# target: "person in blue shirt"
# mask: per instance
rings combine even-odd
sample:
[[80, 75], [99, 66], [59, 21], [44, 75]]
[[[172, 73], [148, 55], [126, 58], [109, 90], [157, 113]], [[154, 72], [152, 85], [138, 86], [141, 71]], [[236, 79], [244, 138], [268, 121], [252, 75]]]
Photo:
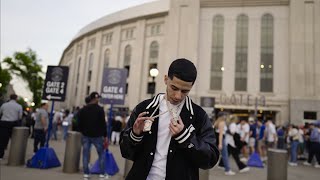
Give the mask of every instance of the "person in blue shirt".
[[277, 148], [280, 149], [285, 149], [285, 134], [284, 127], [281, 126], [277, 128], [277, 133], [278, 139]]
[[312, 161], [314, 156], [316, 156], [316, 159], [318, 163], [315, 163], [314, 167], [316, 168], [320, 168], [320, 128], [319, 130], [320, 124], [315, 123], [311, 123], [310, 126], [310, 138], [309, 136], [310, 142], [310, 146], [308, 160], [303, 163], [304, 165], [311, 166]]
[[257, 125], [255, 121], [253, 120], [255, 119], [249, 119], [250, 132], [249, 133], [250, 137], [249, 135], [249, 142], [250, 154], [254, 153], [255, 151], [256, 146], [257, 142], [256, 144], [257, 130]]
[[266, 159], [266, 152], [264, 136], [265, 126], [263, 121], [262, 120], [258, 120], [257, 123], [257, 138], [256, 136], [258, 143], [258, 151], [261, 158], [261, 160], [265, 161]]

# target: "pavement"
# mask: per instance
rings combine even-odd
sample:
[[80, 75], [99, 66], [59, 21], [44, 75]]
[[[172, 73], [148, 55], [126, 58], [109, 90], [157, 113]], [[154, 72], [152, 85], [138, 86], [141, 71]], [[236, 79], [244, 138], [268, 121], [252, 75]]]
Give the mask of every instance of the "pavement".
[[[80, 172], [76, 173], [70, 173], [70, 174], [62, 172], [65, 148], [65, 141], [61, 140], [55, 141], [51, 140], [50, 145], [55, 151], [62, 165], [61, 167], [46, 169], [38, 169], [28, 168], [24, 166], [8, 166], [7, 162], [9, 151], [8, 149], [5, 154], [4, 159], [0, 161], [0, 180], [22, 180], [20, 179], [29, 180], [77, 180], [82, 179], [82, 157], [80, 163]], [[238, 180], [256, 179], [263, 180], [267, 180], [267, 165], [263, 168], [251, 168], [249, 172], [243, 173], [239, 173], [235, 164], [232, 158], [230, 158], [231, 168], [237, 174], [234, 176], [228, 176], [224, 175], [224, 171], [218, 168], [214, 168], [209, 170], [209, 180], [234, 180], [235, 178]], [[288, 180], [314, 180], [319, 178], [320, 174], [320, 169], [317, 169], [311, 166], [305, 166], [301, 164], [304, 162], [299, 162], [299, 166], [295, 167], [288, 166]], [[114, 180], [122, 180], [123, 178], [125, 162], [125, 159], [121, 157], [120, 150], [118, 145], [110, 145], [109, 149], [113, 154], [116, 160], [120, 170], [119, 173], [109, 178], [109, 179]], [[26, 159], [30, 159], [34, 153], [32, 152], [33, 146], [33, 139], [29, 139], [28, 142], [26, 155]], [[93, 164], [97, 159], [97, 154], [94, 147], [92, 148], [91, 155], [91, 163]], [[99, 179], [97, 175], [93, 175], [90, 179]], [[8, 147], [10, 148], [10, 144]]]

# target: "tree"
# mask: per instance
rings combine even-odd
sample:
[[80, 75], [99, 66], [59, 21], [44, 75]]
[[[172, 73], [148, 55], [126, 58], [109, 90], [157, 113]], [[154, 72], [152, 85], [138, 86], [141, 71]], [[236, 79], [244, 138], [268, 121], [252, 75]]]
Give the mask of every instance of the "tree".
[[2, 95], [6, 94], [6, 88], [9, 84], [12, 78], [8, 70], [9, 69], [2, 69], [2, 66], [0, 62], [0, 84], [1, 82], [0, 88], [0, 92]]
[[11, 73], [16, 75], [20, 77], [25, 81], [27, 82], [28, 86], [28, 87], [33, 94], [33, 101], [37, 107], [41, 102], [42, 90], [44, 81], [42, 76], [43, 74], [42, 70], [42, 66], [39, 64], [40, 60], [38, 59], [36, 54], [33, 50], [29, 49], [25, 52], [15, 52], [13, 56], [14, 57], [7, 57], [2, 61], [8, 65], [8, 69]]
[[17, 99], [17, 103], [21, 105], [24, 111], [28, 106], [27, 104], [22, 97], [18, 97]]

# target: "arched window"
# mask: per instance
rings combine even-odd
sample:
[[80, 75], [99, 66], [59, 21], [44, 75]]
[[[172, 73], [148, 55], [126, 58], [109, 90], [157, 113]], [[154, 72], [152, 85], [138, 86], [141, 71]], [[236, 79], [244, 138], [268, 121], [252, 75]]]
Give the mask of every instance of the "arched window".
[[92, 75], [93, 61], [94, 57], [92, 52], [89, 56], [88, 69], [88, 82], [92, 81], [91, 80]]
[[109, 67], [110, 59], [110, 50], [108, 49], [106, 49], [104, 53], [104, 68], [105, 68]]
[[237, 17], [236, 34], [236, 46], [235, 67], [235, 91], [246, 91], [247, 89], [247, 71], [248, 51], [248, 26], [249, 22], [248, 17], [247, 15], [240, 15]]
[[157, 41], [153, 41], [150, 45], [149, 58], [149, 65], [148, 74], [150, 77], [150, 72], [149, 74], [150, 69], [155, 68], [157, 68], [157, 64], [159, 52], [159, 45]]
[[124, 65], [123, 63], [124, 69], [125, 67], [128, 71], [128, 75], [129, 77], [130, 67], [131, 57], [131, 53], [132, 49], [130, 45], [128, 45], [125, 47], [124, 58]]
[[273, 45], [274, 37], [273, 32], [274, 34], [274, 20], [272, 15], [270, 14], [266, 14], [262, 16], [261, 23], [261, 52], [260, 73], [260, 91], [263, 92], [273, 92], [273, 67], [274, 69], [273, 62], [273, 51], [274, 47]]
[[159, 45], [157, 41], [153, 41], [150, 45], [149, 58], [149, 62], [152, 63], [157, 63], [159, 51]]
[[223, 43], [224, 37], [223, 39], [224, 29], [224, 20], [223, 16], [219, 15], [218, 15], [213, 18], [212, 37], [211, 58], [211, 68], [210, 85], [210, 89], [215, 90], [221, 90], [222, 88], [222, 71], [224, 70], [223, 63]]

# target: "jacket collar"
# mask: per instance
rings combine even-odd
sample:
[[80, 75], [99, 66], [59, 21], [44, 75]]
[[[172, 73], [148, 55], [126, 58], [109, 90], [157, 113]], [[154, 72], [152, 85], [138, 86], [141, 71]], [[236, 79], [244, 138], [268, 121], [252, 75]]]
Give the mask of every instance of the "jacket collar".
[[[151, 103], [149, 103], [147, 107], [146, 108], [146, 109], [155, 108], [160, 102], [160, 96], [163, 95], [164, 95], [164, 93], [160, 93], [158, 94], [154, 97], [152, 99]], [[188, 96], [186, 96], [185, 104], [184, 105], [191, 114], [194, 115], [194, 113], [192, 105], [192, 101], [190, 97]]]

